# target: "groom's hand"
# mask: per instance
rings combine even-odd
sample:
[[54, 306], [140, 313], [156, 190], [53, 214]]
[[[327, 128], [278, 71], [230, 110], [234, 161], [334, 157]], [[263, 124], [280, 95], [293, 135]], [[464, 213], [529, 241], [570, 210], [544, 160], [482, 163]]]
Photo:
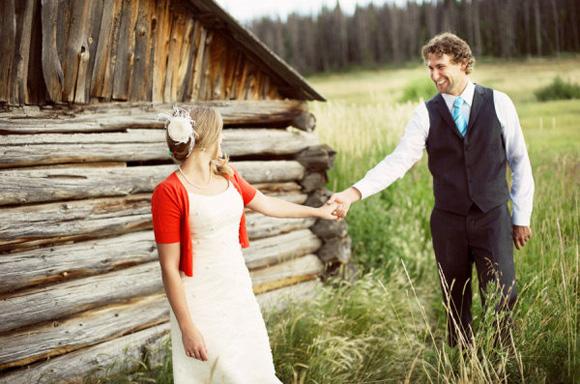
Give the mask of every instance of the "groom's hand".
[[531, 238], [532, 234], [531, 228], [527, 226], [523, 226], [513, 225], [512, 230], [513, 241], [515, 246], [518, 250], [524, 247], [527, 241]]
[[326, 204], [331, 204], [338, 203], [339, 205], [334, 212], [334, 214], [337, 218], [341, 219], [345, 218], [352, 203], [361, 199], [361, 193], [355, 187], [351, 187], [339, 193], [333, 194], [327, 202]]

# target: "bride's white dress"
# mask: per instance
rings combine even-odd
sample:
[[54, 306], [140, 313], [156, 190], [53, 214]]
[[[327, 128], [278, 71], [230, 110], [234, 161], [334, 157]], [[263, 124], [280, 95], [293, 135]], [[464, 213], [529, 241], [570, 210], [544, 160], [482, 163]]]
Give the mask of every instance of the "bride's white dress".
[[250, 274], [245, 264], [239, 242], [239, 232], [240, 218], [244, 209], [242, 198], [234, 186], [228, 181], [228, 188], [220, 194], [208, 196], [190, 193], [190, 222], [194, 253], [194, 273], [192, 278], [180, 272], [188, 306], [193, 321], [203, 336], [207, 347], [208, 361], [204, 362], [185, 355], [181, 332], [174, 313], [170, 306], [171, 337], [174, 384], [220, 383], [229, 384], [282, 384], [276, 376], [266, 327], [257, 301], [252, 289]]

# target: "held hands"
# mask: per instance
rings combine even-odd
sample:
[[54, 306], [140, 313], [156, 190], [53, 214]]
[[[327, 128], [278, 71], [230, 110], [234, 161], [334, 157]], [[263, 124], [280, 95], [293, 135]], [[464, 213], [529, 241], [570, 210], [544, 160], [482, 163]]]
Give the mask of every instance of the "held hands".
[[532, 233], [531, 228], [527, 226], [523, 226], [513, 225], [512, 229], [512, 233], [513, 241], [515, 246], [518, 250], [524, 247], [524, 246], [531, 237]]
[[191, 357], [197, 359], [201, 361], [208, 361], [207, 351], [203, 337], [197, 328], [194, 326], [182, 331], [182, 338], [184, 349], [186, 356]]
[[352, 203], [361, 199], [361, 194], [355, 187], [351, 187], [339, 193], [334, 193], [326, 203], [328, 205], [334, 206], [332, 205], [339, 204], [333, 214], [337, 217], [334, 217], [339, 220], [345, 218]]
[[327, 220], [336, 220], [340, 219], [336, 216], [335, 212], [340, 206], [339, 204], [335, 203], [331, 204], [327, 203], [318, 208], [318, 214], [319, 218]]

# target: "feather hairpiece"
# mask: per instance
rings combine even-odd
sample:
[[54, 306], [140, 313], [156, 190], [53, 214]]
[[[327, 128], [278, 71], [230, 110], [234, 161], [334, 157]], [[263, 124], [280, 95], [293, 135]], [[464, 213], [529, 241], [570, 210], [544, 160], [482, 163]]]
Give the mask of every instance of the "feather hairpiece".
[[166, 127], [169, 137], [176, 143], [187, 143], [191, 138], [192, 142], [190, 148], [193, 149], [195, 142], [195, 133], [194, 129], [195, 125], [195, 121], [191, 119], [189, 112], [185, 109], [173, 105], [173, 111], [172, 115], [164, 113], [160, 113], [156, 116], [158, 120], [164, 119], [167, 122]]

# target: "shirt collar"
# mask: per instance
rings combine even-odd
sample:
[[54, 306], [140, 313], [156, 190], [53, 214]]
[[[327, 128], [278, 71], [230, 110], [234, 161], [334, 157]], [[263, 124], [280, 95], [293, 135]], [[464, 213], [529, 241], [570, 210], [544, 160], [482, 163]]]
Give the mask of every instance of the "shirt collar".
[[[467, 77], [467, 85], [463, 91], [460, 95], [470, 108], [473, 102], [475, 86], [473, 82]], [[451, 109], [454, 102], [457, 96], [445, 93], [441, 94], [445, 101], [449, 109]]]

